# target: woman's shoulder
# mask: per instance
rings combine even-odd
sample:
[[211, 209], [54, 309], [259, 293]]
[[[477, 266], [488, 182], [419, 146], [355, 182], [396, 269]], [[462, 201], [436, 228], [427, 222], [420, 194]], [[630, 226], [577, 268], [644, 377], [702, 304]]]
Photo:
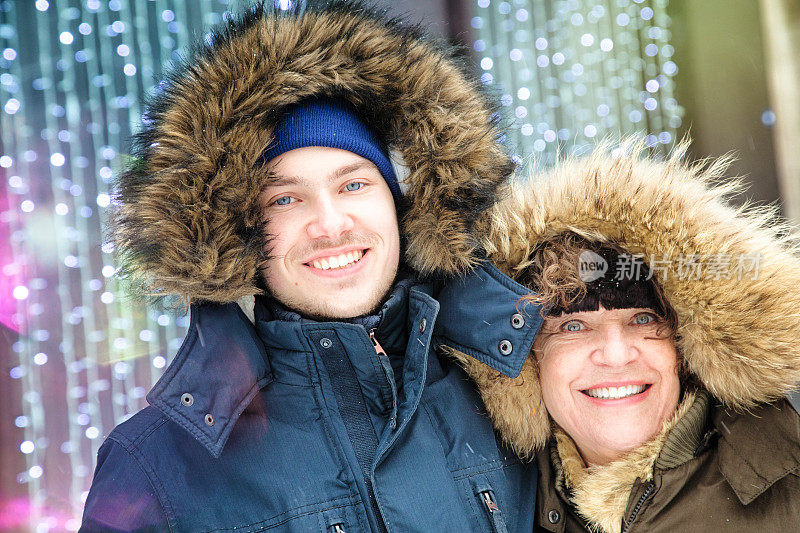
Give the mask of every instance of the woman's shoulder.
[[[717, 450], [719, 469], [743, 505], [748, 505], [785, 478], [787, 483], [800, 487], [800, 416], [788, 399], [781, 399], [769, 404], [762, 404], [745, 411], [735, 411], [718, 407], [714, 409], [713, 422], [719, 434]], [[800, 491], [794, 491], [795, 505], [800, 506]]]

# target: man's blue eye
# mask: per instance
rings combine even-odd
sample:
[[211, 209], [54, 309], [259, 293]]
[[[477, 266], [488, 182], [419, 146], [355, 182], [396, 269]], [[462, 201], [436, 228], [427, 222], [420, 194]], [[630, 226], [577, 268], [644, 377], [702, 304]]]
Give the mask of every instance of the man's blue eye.
[[640, 313], [635, 316], [634, 321], [635, 324], [642, 325], [648, 324], [654, 321], [655, 317], [649, 313]]
[[288, 205], [294, 200], [294, 198], [290, 196], [285, 196], [278, 198], [274, 203], [281, 206]]
[[566, 331], [571, 332], [575, 332], [580, 331], [583, 329], [583, 325], [581, 322], [577, 321], [570, 321], [566, 323], [561, 327]]
[[364, 183], [360, 182], [351, 182], [345, 186], [345, 190], [352, 192], [358, 190], [364, 186]]

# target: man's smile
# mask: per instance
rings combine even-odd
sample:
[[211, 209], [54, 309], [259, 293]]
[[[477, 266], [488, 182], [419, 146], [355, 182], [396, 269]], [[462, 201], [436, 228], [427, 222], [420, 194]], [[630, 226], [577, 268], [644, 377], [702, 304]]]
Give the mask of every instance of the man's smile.
[[361, 260], [366, 250], [357, 250], [318, 258], [304, 264], [321, 270], [338, 269], [345, 268]]
[[332, 279], [349, 278], [369, 268], [374, 262], [373, 248], [367, 248], [362, 245], [349, 245], [347, 246], [327, 249], [310, 256], [301, 263], [301, 269], [311, 275], [315, 279]]

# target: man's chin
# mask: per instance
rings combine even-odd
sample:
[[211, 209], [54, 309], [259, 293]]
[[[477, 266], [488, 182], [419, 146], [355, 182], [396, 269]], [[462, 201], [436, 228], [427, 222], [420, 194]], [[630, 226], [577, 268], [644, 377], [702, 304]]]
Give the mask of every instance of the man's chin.
[[282, 305], [306, 318], [321, 322], [328, 321], [346, 320], [377, 313], [393, 287], [389, 287], [380, 297], [376, 297], [374, 293], [361, 295], [356, 294], [350, 295], [334, 295], [322, 298], [318, 297], [314, 299], [285, 301], [280, 298], [276, 298]]
[[[398, 279], [399, 273], [397, 268], [392, 276], [379, 284], [375, 284], [371, 287], [364, 287], [368, 283], [362, 280], [355, 286], [333, 288], [322, 286], [313, 291], [306, 291], [301, 295], [277, 294], [271, 291], [274, 298], [285, 307], [301, 315], [302, 317], [318, 321], [329, 321], [346, 320], [378, 313], [382, 305], [391, 293]], [[308, 284], [313, 286], [318, 284]]]

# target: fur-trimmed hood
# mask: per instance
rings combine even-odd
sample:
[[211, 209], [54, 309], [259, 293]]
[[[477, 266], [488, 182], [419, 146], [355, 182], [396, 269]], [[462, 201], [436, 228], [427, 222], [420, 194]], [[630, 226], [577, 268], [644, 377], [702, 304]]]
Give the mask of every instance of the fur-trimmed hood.
[[179, 297], [186, 301], [232, 302], [261, 292], [256, 285], [258, 270], [264, 263], [262, 226], [257, 198], [268, 177], [258, 159], [272, 140], [272, 132], [287, 107], [306, 98], [322, 95], [346, 98], [404, 163], [407, 169], [405, 215], [401, 222], [407, 262], [421, 274], [462, 272], [474, 264], [480, 227], [514, 167], [500, 143], [495, 110], [478, 82], [449, 47], [426, 38], [419, 29], [356, 1], [307, 1], [283, 12], [271, 2], [260, 4], [210, 34], [161, 85], [143, 117], [143, 130], [134, 138], [133, 165], [120, 176], [111, 227], [122, 271], [146, 295]]
[[[741, 182], [721, 179], [727, 166], [725, 160], [692, 165], [683, 161], [684, 146], [678, 147], [666, 161], [644, 158], [641, 144], [610, 151], [605, 145], [586, 158], [563, 161], [546, 174], [515, 186], [512, 195], [494, 208], [492, 228], [484, 243], [489, 257], [501, 270], [514, 279], [529, 266], [532, 253], [538, 243], [568, 230], [591, 240], [613, 241], [632, 254], [640, 254], [645, 260], [673, 258], [673, 265], [652, 270], [678, 317], [677, 342], [679, 352], [696, 378], [723, 406], [739, 410], [776, 400], [793, 390], [800, 379], [800, 266], [796, 244], [786, 226], [778, 224], [775, 210], [751, 207], [736, 208], [729, 203], [730, 195], [742, 192]], [[533, 355], [527, 357], [519, 375], [509, 377], [459, 352], [454, 353], [477, 383], [495, 426], [522, 457], [531, 457], [550, 437], [550, 421], [541, 399], [537, 367]], [[700, 262], [727, 257], [733, 270], [741, 257], [748, 258], [744, 271], [730, 275], [678, 275], [679, 258], [695, 258]], [[757, 276], [751, 267], [753, 258], [758, 258]]]

